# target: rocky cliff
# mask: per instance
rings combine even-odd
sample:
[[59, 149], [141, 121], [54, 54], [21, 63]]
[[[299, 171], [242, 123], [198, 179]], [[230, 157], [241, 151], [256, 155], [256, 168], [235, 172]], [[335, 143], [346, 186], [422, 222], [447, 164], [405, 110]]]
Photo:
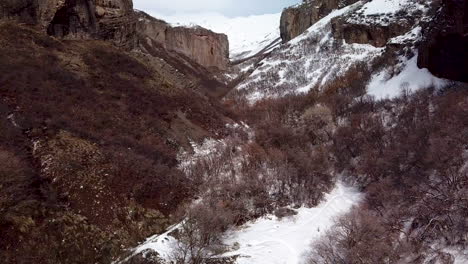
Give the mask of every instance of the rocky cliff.
[[359, 0], [308, 0], [299, 5], [288, 8], [284, 10], [281, 17], [280, 26], [281, 37], [284, 43], [296, 37], [306, 31], [311, 26], [334, 10], [357, 2]]
[[386, 23], [363, 23], [355, 18], [360, 14], [353, 14], [348, 17], [339, 17], [332, 20], [332, 33], [336, 39], [343, 39], [349, 44], [357, 43], [358, 44], [369, 44], [378, 47], [384, 47], [391, 38], [402, 35], [407, 32], [412, 28], [414, 21], [411, 16], [403, 17], [389, 21]]
[[160, 44], [170, 52], [177, 52], [205, 67], [225, 70], [229, 62], [229, 46], [227, 36], [223, 34], [218, 34], [203, 28], [172, 27], [163, 21], [155, 19], [144, 13], [134, 11], [132, 0], [46, 0], [42, 1], [30, 0], [7, 0], [0, 3], [0, 18], [5, 18], [34, 26], [52, 36], [65, 39], [96, 39], [112, 41], [116, 46], [130, 50], [138, 47], [138, 37], [142, 35], [142, 39], [150, 39]]
[[161, 45], [167, 50], [179, 53], [192, 59], [199, 64], [208, 68], [213, 68], [222, 70], [226, 70], [229, 63], [229, 43], [226, 35], [216, 33], [201, 27], [173, 27], [161, 20], [155, 19], [143, 12], [138, 12], [138, 31], [145, 39], [149, 43], [153, 41]]
[[190, 141], [199, 141], [222, 133], [229, 119], [224, 116], [226, 112], [218, 102], [197, 91], [210, 85], [199, 72], [187, 74], [176, 67], [181, 64], [173, 58], [158, 56], [166, 50], [160, 48], [158, 53], [129, 52], [101, 40], [85, 41], [79, 40], [67, 41], [47, 35], [44, 31], [10, 22], [0, 21], [0, 148], [0, 263], [74, 264], [89, 263], [110, 263], [126, 249], [133, 247], [148, 236], [164, 231], [168, 224], [167, 216], [192, 195], [192, 181], [176, 170], [177, 154], [180, 149], [190, 149]]
[[113, 41], [115, 45], [129, 48], [136, 46], [135, 30], [136, 22], [133, 12], [133, 4], [131, 0], [48, 0], [41, 1], [28, 0], [8, 0], [0, 4], [0, 13], [1, 17], [27, 24], [33, 25], [53, 36], [69, 39], [84, 39], [93, 38]]
[[441, 77], [459, 81], [468, 82], [468, 1], [458, 0], [452, 1], [445, 1], [441, 9], [435, 16], [436, 18], [430, 22], [424, 30], [424, 39], [422, 44], [419, 49], [418, 67], [427, 68], [435, 75]]

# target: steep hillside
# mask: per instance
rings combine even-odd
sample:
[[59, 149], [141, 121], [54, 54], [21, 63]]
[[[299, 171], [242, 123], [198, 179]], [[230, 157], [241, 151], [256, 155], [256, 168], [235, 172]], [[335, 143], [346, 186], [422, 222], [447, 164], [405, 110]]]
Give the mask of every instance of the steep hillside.
[[[428, 29], [441, 3], [437, 1], [372, 0], [367, 2], [361, 1], [348, 5], [344, 2], [337, 3], [336, 9], [319, 9], [321, 13], [304, 25], [282, 22], [283, 40], [287, 41], [294, 35], [302, 34], [283, 45], [270, 56], [255, 67], [252, 75], [239, 85], [233, 96], [247, 97], [252, 101], [267, 97], [276, 97], [294, 93], [306, 93], [312, 90], [317, 90], [351, 72], [361, 82], [370, 82], [366, 92], [378, 98], [391, 97], [398, 93], [400, 86], [413, 90], [434, 85], [440, 87], [448, 83], [431, 75], [426, 69], [418, 69], [416, 63], [424, 32]], [[293, 12], [286, 8], [283, 14], [283, 21], [285, 16], [292, 20], [310, 19], [311, 14], [315, 14], [317, 6], [309, 6], [314, 4], [306, 3], [295, 8]], [[384, 87], [387, 83], [392, 83], [393, 90]], [[308, 23], [313, 25], [307, 29]], [[292, 35], [287, 37], [287, 32]]]
[[[193, 182], [177, 169], [177, 153], [182, 149], [191, 150], [191, 142], [224, 135], [226, 123], [231, 122], [227, 112], [211, 97], [204, 94], [212, 88], [206, 69], [160, 47], [153, 47], [152, 51], [160, 53], [127, 52], [114, 46], [115, 41], [89, 40], [62, 40], [47, 35], [44, 31], [2, 21], [0, 25], [0, 73], [0, 116], [1, 122], [0, 167], [0, 258], [6, 263], [110, 263], [123, 249], [134, 245], [149, 235], [163, 231], [168, 224], [168, 217], [178, 206], [191, 198], [194, 193]], [[191, 69], [200, 69], [205, 75], [189, 71], [182, 64], [191, 62]]]
[[183, 26], [188, 27], [201, 26], [215, 32], [227, 34], [229, 40], [230, 56], [232, 61], [243, 59], [256, 54], [271, 43], [280, 38], [279, 25], [281, 13], [242, 17], [237, 17], [231, 18], [215, 14], [189, 15], [181, 15], [167, 16], [155, 14], [155, 17], [159, 17], [176, 26]]
[[[287, 9], [281, 14], [223, 20], [205, 29], [195, 25], [177, 26], [132, 9], [131, 0], [7, 0], [0, 3], [0, 235], [0, 258], [4, 263], [235, 264], [375, 264], [463, 264], [468, 262], [468, 91], [465, 77], [466, 1], [355, 0], [309, 1]], [[229, 32], [215, 33], [216, 27]]]
[[[284, 10], [282, 17], [281, 28], [284, 44], [263, 56], [232, 62], [232, 71], [242, 83], [224, 99], [225, 105], [236, 111], [247, 125], [237, 125], [235, 132], [221, 140], [208, 140], [196, 147], [196, 155], [182, 155], [181, 166], [188, 174], [197, 177], [204, 187], [199, 194], [199, 198], [186, 208], [178, 223], [162, 234], [156, 234], [131, 251], [130, 257], [121, 259], [120, 263], [178, 263], [276, 263], [280, 264], [381, 263], [440, 263], [459, 264], [468, 262], [467, 234], [467, 172], [468, 126], [467, 87], [460, 75], [464, 68], [455, 71], [453, 66], [463, 64], [456, 55], [465, 56], [460, 48], [463, 43], [462, 29], [452, 26], [464, 23], [461, 0], [455, 13], [452, 4], [436, 1], [372, 0], [368, 1], [312, 1]], [[422, 62], [443, 63], [433, 68], [422, 68]], [[451, 56], [445, 59], [441, 56], [442, 50]], [[447, 18], [454, 13], [454, 21]], [[336, 195], [337, 190], [348, 190]]]

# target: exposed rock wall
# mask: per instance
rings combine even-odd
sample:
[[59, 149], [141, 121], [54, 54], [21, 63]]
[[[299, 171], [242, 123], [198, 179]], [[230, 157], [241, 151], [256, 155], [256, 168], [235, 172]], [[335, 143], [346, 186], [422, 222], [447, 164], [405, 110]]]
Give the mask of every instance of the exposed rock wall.
[[0, 18], [12, 20], [33, 25], [53, 36], [66, 39], [98, 39], [112, 41], [116, 46], [128, 49], [137, 48], [139, 39], [151, 40], [161, 45], [170, 52], [176, 52], [207, 68], [215, 68], [221, 70], [226, 70], [229, 63], [229, 46], [227, 36], [223, 34], [218, 34], [206, 29], [198, 27], [193, 28], [177, 27], [172, 27], [165, 22], [154, 18], [142, 12], [134, 12], [132, 0], [4, 0], [0, 0]]
[[291, 7], [284, 10], [281, 16], [280, 27], [281, 37], [284, 43], [296, 37], [306, 31], [311, 26], [334, 10], [335, 9], [341, 8], [354, 3], [359, 0], [313, 0], [311, 1], [304, 1], [304, 3], [300, 5]]
[[468, 1], [464, 0], [453, 0], [449, 1], [443, 1], [443, 6], [441, 10], [422, 32], [425, 37], [423, 42], [419, 49], [418, 66], [423, 68], [427, 68], [436, 76], [453, 80], [468, 82]]
[[138, 23], [137, 25], [138, 33], [144, 37], [149, 42], [153, 41], [163, 46], [166, 50], [176, 52], [189, 58], [201, 65], [208, 68], [215, 68], [221, 70], [226, 70], [229, 63], [229, 43], [226, 34], [219, 34], [200, 27], [172, 27], [164, 21], [153, 18], [142, 12], [138, 12]]
[[384, 24], [365, 24], [350, 22], [345, 16], [332, 20], [332, 33], [336, 39], [344, 39], [349, 44], [355, 43], [362, 44], [369, 44], [378, 47], [384, 47], [391, 38], [402, 35], [410, 30], [413, 25], [411, 19], [402, 19], [398, 20], [394, 23]]
[[57, 10], [65, 4], [65, 0], [44, 0], [40, 1], [34, 0], [2, 0], [0, 3], [0, 17], [18, 21], [19, 22], [27, 24], [39, 24], [46, 28], [48, 24], [52, 19]]
[[133, 10], [133, 5], [132, 0], [23, 0], [3, 0], [0, 4], [0, 18], [4, 18], [36, 26], [50, 35], [62, 38], [73, 39], [84, 39], [93, 38], [113, 41], [116, 45], [131, 48], [136, 45], [136, 22]]

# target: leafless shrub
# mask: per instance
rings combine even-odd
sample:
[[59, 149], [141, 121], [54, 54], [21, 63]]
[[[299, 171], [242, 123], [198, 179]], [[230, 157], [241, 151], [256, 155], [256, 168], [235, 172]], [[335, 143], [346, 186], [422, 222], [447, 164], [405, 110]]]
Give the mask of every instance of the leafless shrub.
[[226, 211], [219, 207], [212, 207], [199, 204], [189, 209], [188, 211], [176, 232], [177, 243], [173, 249], [173, 254], [172, 258], [176, 264], [202, 264], [207, 259], [213, 256], [218, 252], [221, 245], [222, 234], [232, 222], [232, 216]]

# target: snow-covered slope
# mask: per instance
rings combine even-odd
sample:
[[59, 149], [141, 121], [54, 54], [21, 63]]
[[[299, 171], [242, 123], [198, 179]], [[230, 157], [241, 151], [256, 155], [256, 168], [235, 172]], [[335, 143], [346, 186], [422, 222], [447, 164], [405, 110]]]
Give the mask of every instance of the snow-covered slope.
[[189, 26], [198, 25], [218, 33], [223, 33], [228, 36], [230, 47], [230, 56], [233, 60], [237, 59], [241, 59], [255, 54], [269, 44], [280, 37], [279, 26], [281, 13], [276, 14], [270, 14], [242, 17], [229, 18], [218, 14], [177, 15], [173, 16], [167, 16], [156, 14], [152, 14], [153, 16], [164, 20], [174, 25]]
[[298, 214], [285, 219], [279, 219], [270, 215], [247, 224], [231, 232], [226, 240], [226, 244], [233, 245], [237, 242], [239, 249], [227, 254], [227, 256], [238, 255], [237, 264], [297, 264], [302, 263], [303, 256], [310, 247], [311, 242], [317, 239], [327, 231], [333, 224], [334, 218], [350, 210], [352, 206], [357, 205], [361, 199], [361, 195], [357, 190], [338, 183], [334, 190], [325, 196], [325, 200], [321, 204], [314, 208], [301, 208], [297, 210]]
[[[362, 194], [355, 189], [338, 182], [336, 186], [329, 194], [325, 195], [324, 201], [315, 208], [301, 208], [297, 209], [297, 215], [287, 218], [279, 219], [272, 215], [268, 215], [257, 220], [236, 228], [227, 233], [225, 244], [232, 248], [237, 247], [236, 249], [223, 255], [223, 257], [238, 256], [236, 264], [299, 264], [303, 259], [303, 254], [310, 248], [310, 244], [324, 234], [333, 224], [335, 218], [349, 211], [353, 206], [358, 204], [362, 198]], [[154, 236], [135, 249], [134, 255], [149, 250], [157, 252], [161, 258], [169, 261], [173, 255], [172, 250], [174, 250], [176, 244], [176, 240], [171, 234], [179, 227], [176, 225], [163, 234]]]
[[[432, 85], [440, 87], [447, 82], [434, 77], [426, 70], [418, 69], [416, 65], [417, 55], [415, 48], [416, 44], [421, 39], [421, 24], [427, 21], [430, 1], [396, 0], [372, 0], [370, 1], [360, 1], [352, 5], [334, 11], [309, 28], [306, 32], [277, 49], [253, 72], [251, 76], [238, 85], [236, 94], [247, 98], [252, 102], [267, 97], [278, 97], [293, 93], [305, 93], [313, 89], [320, 89], [335, 80], [344, 76], [351, 70], [359, 68], [361, 72], [365, 70], [370, 82], [368, 89], [368, 93], [378, 99], [397, 95], [401, 87], [408, 88], [414, 90]], [[375, 43], [372, 34], [378, 37], [390, 35], [387, 44], [382, 46]], [[407, 30], [400, 35], [392, 36], [403, 29]], [[340, 27], [344, 28], [345, 33], [340, 32]], [[351, 38], [350, 42], [343, 38]]]

